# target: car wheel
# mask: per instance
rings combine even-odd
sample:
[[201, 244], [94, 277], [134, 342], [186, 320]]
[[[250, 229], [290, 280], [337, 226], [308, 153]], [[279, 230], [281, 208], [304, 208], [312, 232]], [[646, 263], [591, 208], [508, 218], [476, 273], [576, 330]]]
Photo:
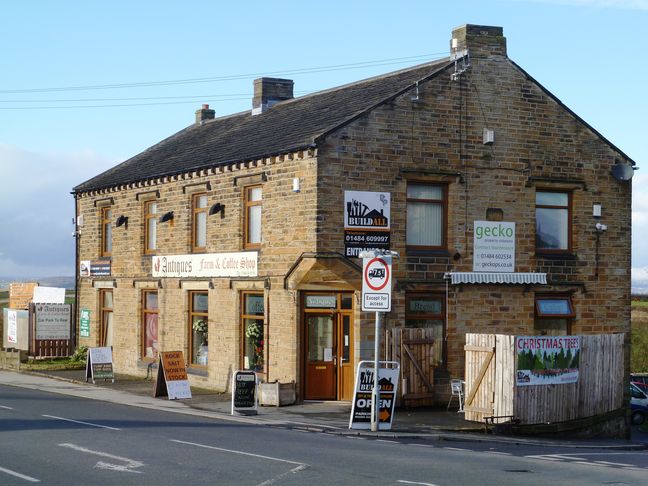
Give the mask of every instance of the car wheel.
[[632, 424], [635, 425], [640, 425], [644, 422], [645, 418], [643, 412], [639, 411], [634, 411], [632, 414]]

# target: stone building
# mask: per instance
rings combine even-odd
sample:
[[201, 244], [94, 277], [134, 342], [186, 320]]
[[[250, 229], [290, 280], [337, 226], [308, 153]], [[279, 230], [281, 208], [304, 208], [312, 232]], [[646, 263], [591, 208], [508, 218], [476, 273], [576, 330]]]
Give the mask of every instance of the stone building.
[[225, 391], [233, 369], [255, 369], [264, 381], [296, 381], [298, 398], [342, 400], [351, 398], [356, 363], [373, 357], [374, 314], [361, 311], [362, 261], [355, 256], [376, 241], [400, 254], [394, 259], [392, 309], [385, 317], [386, 329], [426, 328], [433, 338], [428, 358], [434, 370], [432, 397], [447, 400], [449, 378], [463, 377], [466, 332], [532, 335], [629, 332], [631, 187], [628, 181], [635, 163], [508, 57], [501, 27], [466, 25], [452, 31], [451, 57], [294, 99], [292, 80], [267, 78], [254, 81], [253, 110], [217, 118], [207, 104], [197, 111], [195, 123], [126, 161], [74, 188], [77, 218], [78, 308], [89, 312], [90, 320], [79, 329], [79, 345], [113, 345], [116, 371], [144, 375], [159, 351], [183, 350], [192, 384]]

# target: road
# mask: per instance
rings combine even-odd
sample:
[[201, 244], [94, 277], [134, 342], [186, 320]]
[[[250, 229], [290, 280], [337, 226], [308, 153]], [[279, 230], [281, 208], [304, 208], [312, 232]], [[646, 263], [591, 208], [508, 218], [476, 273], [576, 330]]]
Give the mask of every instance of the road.
[[153, 484], [157, 486], [184, 484], [219, 484], [266, 485], [275, 484], [432, 485], [491, 484], [504, 485], [564, 483], [567, 479], [570, 485], [621, 484], [645, 485], [648, 477], [648, 452], [590, 449], [533, 447], [490, 443], [368, 439], [225, 421], [127, 406], [15, 387], [0, 386], [0, 485], [22, 485], [37, 482], [54, 485], [85, 484]]

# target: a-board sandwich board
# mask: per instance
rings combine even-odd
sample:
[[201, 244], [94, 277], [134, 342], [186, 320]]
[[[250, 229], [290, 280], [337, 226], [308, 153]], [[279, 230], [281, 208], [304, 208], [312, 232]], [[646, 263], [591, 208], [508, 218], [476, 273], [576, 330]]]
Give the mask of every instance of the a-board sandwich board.
[[158, 368], [154, 392], [154, 397], [167, 396], [169, 400], [180, 399], [190, 399], [192, 396], [184, 359], [182, 351], [168, 351], [159, 353]]
[[[372, 392], [374, 385], [374, 361], [362, 361], [358, 364], [349, 429], [371, 429], [371, 412]], [[378, 430], [391, 430], [394, 414], [399, 377], [400, 363], [393, 361], [380, 361], [378, 374], [380, 393]]]
[[113, 366], [112, 347], [97, 347], [88, 349], [86, 365], [86, 382], [92, 380], [93, 385], [98, 379], [111, 380], [114, 384], [114, 373]]
[[232, 396], [231, 415], [256, 415], [258, 412], [258, 379], [255, 371], [243, 370], [236, 370], [232, 376]]

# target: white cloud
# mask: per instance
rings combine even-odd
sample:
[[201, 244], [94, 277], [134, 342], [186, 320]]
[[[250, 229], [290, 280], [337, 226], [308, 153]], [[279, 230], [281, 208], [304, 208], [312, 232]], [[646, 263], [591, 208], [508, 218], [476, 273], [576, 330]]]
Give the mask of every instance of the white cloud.
[[13, 146], [0, 144], [0, 179], [3, 185], [0, 194], [0, 220], [3, 226], [0, 235], [0, 276], [39, 277], [74, 274], [74, 240], [71, 235], [73, 230], [74, 202], [70, 193], [73, 187], [115, 164], [92, 152], [48, 153], [35, 153]]

